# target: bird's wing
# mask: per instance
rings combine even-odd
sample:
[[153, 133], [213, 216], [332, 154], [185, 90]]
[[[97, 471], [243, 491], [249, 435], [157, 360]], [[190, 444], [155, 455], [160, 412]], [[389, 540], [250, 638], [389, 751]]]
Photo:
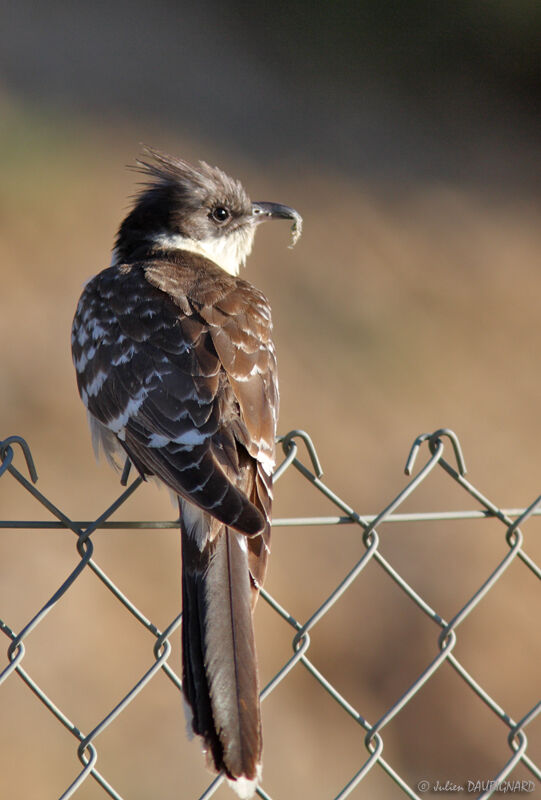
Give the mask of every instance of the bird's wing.
[[[250, 572], [257, 588], [263, 584], [270, 543], [270, 531], [275, 439], [279, 400], [276, 370], [276, 359], [271, 334], [270, 310], [266, 298], [249, 284], [242, 283], [235, 292], [227, 295], [216, 304], [201, 308], [201, 314], [209, 324], [213, 343], [226, 372], [238, 405], [238, 411], [234, 423], [234, 434], [238, 441], [242, 442], [250, 455], [252, 472], [250, 500], [263, 512], [266, 522], [262, 535], [248, 540]], [[254, 603], [257, 596], [256, 591], [253, 596]]]
[[[97, 275], [85, 288], [74, 320], [72, 346], [80, 393], [91, 415], [116, 436], [142, 474], [154, 474], [177, 493], [226, 524], [250, 535], [268, 530], [269, 494], [277, 400], [274, 352], [272, 348], [270, 314], [265, 298], [247, 283], [233, 277], [198, 255], [184, 254], [173, 260], [113, 267]], [[255, 475], [251, 490], [245, 476], [251, 465]]]

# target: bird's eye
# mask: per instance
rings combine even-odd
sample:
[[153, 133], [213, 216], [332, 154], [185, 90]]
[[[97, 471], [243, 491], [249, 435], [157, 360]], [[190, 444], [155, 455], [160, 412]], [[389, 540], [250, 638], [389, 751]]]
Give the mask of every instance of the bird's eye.
[[220, 206], [216, 206], [211, 212], [211, 216], [216, 222], [223, 223], [229, 218], [230, 214], [227, 208]]

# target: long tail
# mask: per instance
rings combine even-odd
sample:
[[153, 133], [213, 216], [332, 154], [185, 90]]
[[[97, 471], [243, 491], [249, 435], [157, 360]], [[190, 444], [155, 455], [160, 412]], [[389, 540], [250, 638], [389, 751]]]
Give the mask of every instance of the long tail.
[[194, 732], [202, 737], [209, 762], [217, 771], [224, 770], [237, 794], [243, 798], [252, 798], [260, 778], [262, 744], [258, 677], [252, 617], [252, 591], [248, 566], [248, 550], [245, 536], [211, 519], [208, 515], [193, 508], [187, 513], [186, 505], [181, 508], [183, 622], [182, 631], [183, 653], [183, 690], [192, 714], [191, 725]]

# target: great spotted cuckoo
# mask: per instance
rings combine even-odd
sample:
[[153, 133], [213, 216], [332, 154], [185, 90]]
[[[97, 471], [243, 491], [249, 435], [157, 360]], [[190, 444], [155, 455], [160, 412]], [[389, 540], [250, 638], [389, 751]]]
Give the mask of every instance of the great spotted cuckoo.
[[240, 183], [202, 161], [196, 166], [147, 148], [147, 159], [137, 164], [146, 181], [117, 234], [112, 265], [87, 282], [77, 308], [72, 331], [72, 349], [80, 395], [87, 409], [95, 448], [119, 466], [119, 454], [127, 456], [143, 477], [154, 476], [178, 496], [182, 545], [183, 655], [183, 688], [191, 730], [201, 736], [210, 766], [225, 773], [240, 798], [252, 797], [260, 780], [262, 744], [258, 678], [252, 615], [266, 569], [269, 547], [278, 391], [270, 307], [265, 295], [237, 275], [252, 247], [258, 223], [275, 218], [292, 220], [294, 241], [301, 232], [302, 219], [295, 210], [280, 204], [251, 201]]

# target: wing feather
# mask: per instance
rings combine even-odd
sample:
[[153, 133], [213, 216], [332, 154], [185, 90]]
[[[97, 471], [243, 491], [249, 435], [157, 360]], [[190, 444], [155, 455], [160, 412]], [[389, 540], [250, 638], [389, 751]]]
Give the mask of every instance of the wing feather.
[[[248, 534], [263, 533], [262, 545], [249, 540], [253, 556], [268, 548], [271, 483], [278, 398], [275, 355], [271, 337], [270, 309], [264, 296], [253, 287], [198, 256], [186, 254], [173, 261], [161, 261], [106, 269], [87, 285], [75, 317], [72, 342], [80, 392], [90, 413], [107, 429], [117, 435], [125, 450], [143, 474], [154, 474], [175, 491], [230, 526]], [[262, 583], [261, 563], [250, 570], [257, 584]], [[239, 447], [250, 457], [239, 459]]]

